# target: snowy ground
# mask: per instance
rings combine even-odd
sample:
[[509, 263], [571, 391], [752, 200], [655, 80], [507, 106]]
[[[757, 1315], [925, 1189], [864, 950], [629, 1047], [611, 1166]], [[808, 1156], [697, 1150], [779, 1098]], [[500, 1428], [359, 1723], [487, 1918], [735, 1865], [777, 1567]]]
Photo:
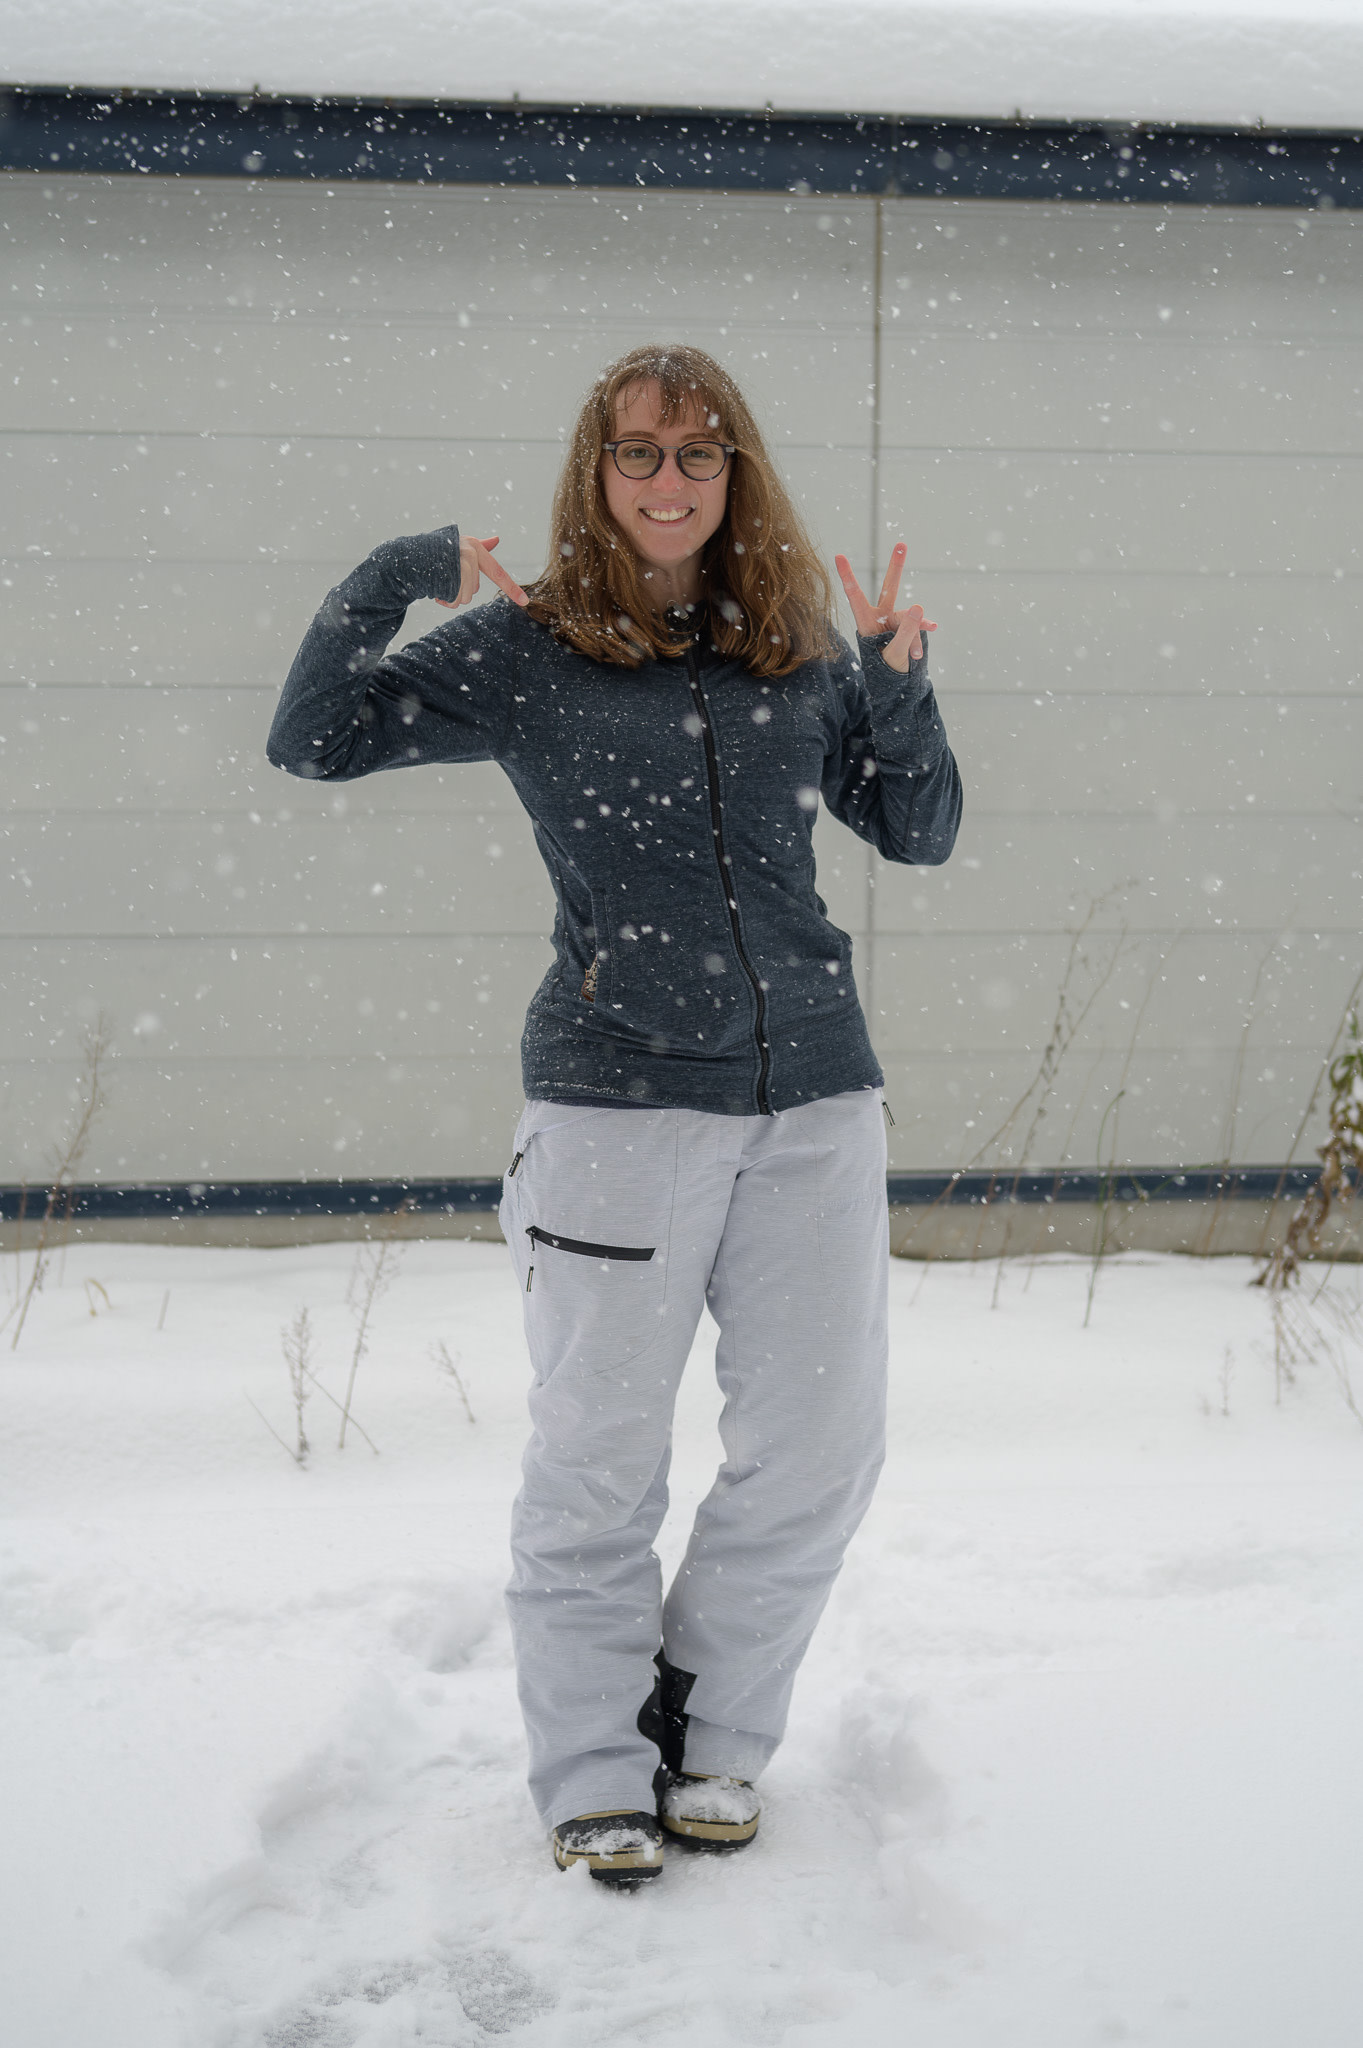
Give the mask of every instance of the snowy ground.
[[[893, 1455], [798, 1688], [790, 1736], [767, 1777], [763, 1835], [742, 1858], [673, 1860], [656, 1890], [624, 1899], [554, 1870], [521, 1787], [522, 1749], [500, 1595], [525, 1379], [516, 1298], [500, 1246], [412, 1245], [379, 1313], [356, 1412], [382, 1450], [334, 1449], [334, 1410], [313, 1398], [311, 1469], [292, 1466], [245, 1398], [288, 1431], [279, 1326], [305, 1301], [322, 1330], [328, 1384], [341, 1386], [350, 1247], [251, 1252], [96, 1246], [71, 1251], [63, 1283], [38, 1299], [18, 1353], [0, 1352], [4, 1428], [0, 1608], [6, 2038], [20, 2048], [443, 2048], [508, 2038], [530, 2048], [643, 2043], [708, 2048], [1061, 2048], [1129, 2041], [1179, 2048], [1354, 2048], [1362, 2008], [1363, 1434], [1323, 1367], [1275, 1401], [1263, 1296], [1246, 1288], [1247, 1264], [1130, 1257], [1108, 1264], [1086, 1332], [1082, 1263], [1009, 1267], [993, 1310], [994, 1266], [894, 1268]], [[675, 1522], [692, 1506], [715, 1456], [713, 1397], [699, 1346], [679, 1417]], [[461, 1366], [476, 1422], [427, 1355], [441, 1337]]]

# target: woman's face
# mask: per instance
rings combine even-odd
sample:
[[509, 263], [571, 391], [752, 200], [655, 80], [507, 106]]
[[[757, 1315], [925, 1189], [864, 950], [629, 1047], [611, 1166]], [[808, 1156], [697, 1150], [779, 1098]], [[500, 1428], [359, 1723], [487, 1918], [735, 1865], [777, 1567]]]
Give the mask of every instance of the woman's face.
[[669, 451], [656, 475], [639, 481], [622, 476], [609, 452], [601, 455], [600, 480], [608, 511], [644, 563], [660, 573], [660, 597], [692, 603], [700, 593], [700, 557], [706, 543], [722, 525], [727, 509], [729, 464], [711, 481], [695, 481], [680, 473], [674, 450], [692, 438], [719, 439], [719, 431], [701, 404], [689, 407], [668, 425], [663, 426], [661, 392], [656, 384], [644, 384], [627, 391], [617, 404], [612, 440], [637, 436]]

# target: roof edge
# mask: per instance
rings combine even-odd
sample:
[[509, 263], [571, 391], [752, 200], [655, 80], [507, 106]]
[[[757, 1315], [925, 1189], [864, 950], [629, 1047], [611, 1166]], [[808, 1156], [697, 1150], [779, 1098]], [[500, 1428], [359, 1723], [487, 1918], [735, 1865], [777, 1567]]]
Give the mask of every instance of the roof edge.
[[950, 119], [818, 112], [804, 114], [494, 101], [317, 98], [260, 93], [0, 86], [0, 169], [11, 171], [594, 189], [785, 192], [795, 195], [1024, 199], [1216, 206], [1363, 207], [1363, 132], [1131, 122]]

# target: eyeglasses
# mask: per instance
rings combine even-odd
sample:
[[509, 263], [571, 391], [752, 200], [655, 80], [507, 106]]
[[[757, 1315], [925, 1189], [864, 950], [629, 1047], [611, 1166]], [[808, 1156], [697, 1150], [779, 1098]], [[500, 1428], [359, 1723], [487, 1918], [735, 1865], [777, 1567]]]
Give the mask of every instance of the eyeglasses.
[[628, 438], [603, 443], [603, 449], [610, 454], [619, 473], [631, 481], [648, 480], [660, 471], [666, 454], [673, 453], [682, 476], [694, 481], [710, 481], [720, 476], [731, 457], [738, 452], [736, 446], [702, 438], [690, 441], [669, 450], [647, 439]]

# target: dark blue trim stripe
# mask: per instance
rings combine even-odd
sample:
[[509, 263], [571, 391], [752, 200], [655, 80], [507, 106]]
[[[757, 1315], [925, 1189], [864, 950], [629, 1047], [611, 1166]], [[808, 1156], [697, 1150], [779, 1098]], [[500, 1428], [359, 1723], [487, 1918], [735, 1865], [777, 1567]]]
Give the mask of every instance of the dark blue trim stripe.
[[[126, 1185], [90, 1184], [75, 1188], [72, 1213], [91, 1220], [229, 1216], [384, 1216], [405, 1203], [421, 1214], [458, 1214], [495, 1211], [501, 1196], [500, 1178], [466, 1180], [237, 1182]], [[18, 1217], [22, 1190], [11, 1185], [0, 1187], [0, 1218], [11, 1222]], [[28, 1188], [24, 1212], [28, 1218], [43, 1214], [48, 1190]], [[63, 1194], [56, 1213], [65, 1215], [66, 1198]]]
[[[502, 1192], [499, 1178], [455, 1180], [232, 1182], [128, 1185], [88, 1184], [73, 1189], [72, 1214], [88, 1220], [138, 1220], [225, 1216], [384, 1216], [405, 1202], [417, 1215], [454, 1215], [495, 1212]], [[889, 1202], [895, 1206], [984, 1205], [1006, 1201], [1026, 1204], [1206, 1200], [1266, 1200], [1278, 1195], [1298, 1196], [1317, 1180], [1319, 1167], [1270, 1165], [1232, 1168], [1123, 1168], [1104, 1173], [1090, 1169], [1011, 1174], [891, 1173], [887, 1179]], [[29, 1220], [42, 1216], [48, 1198], [46, 1189], [0, 1186], [0, 1220], [15, 1221], [22, 1210]], [[63, 1194], [56, 1213], [67, 1213]]]
[[422, 102], [384, 102], [0, 88], [0, 169], [557, 187], [671, 189], [1309, 207], [1363, 205], [1363, 138], [1356, 134], [1128, 125], [984, 122]]
[[1029, 1204], [1114, 1202], [1124, 1204], [1147, 1202], [1269, 1200], [1278, 1195], [1299, 1196], [1317, 1182], [1321, 1168], [1313, 1166], [1250, 1166], [1184, 1169], [1173, 1167], [1056, 1170], [1018, 1174], [999, 1172], [889, 1174], [889, 1201], [896, 1206], [931, 1206], [940, 1203], [981, 1206], [1002, 1202]]

